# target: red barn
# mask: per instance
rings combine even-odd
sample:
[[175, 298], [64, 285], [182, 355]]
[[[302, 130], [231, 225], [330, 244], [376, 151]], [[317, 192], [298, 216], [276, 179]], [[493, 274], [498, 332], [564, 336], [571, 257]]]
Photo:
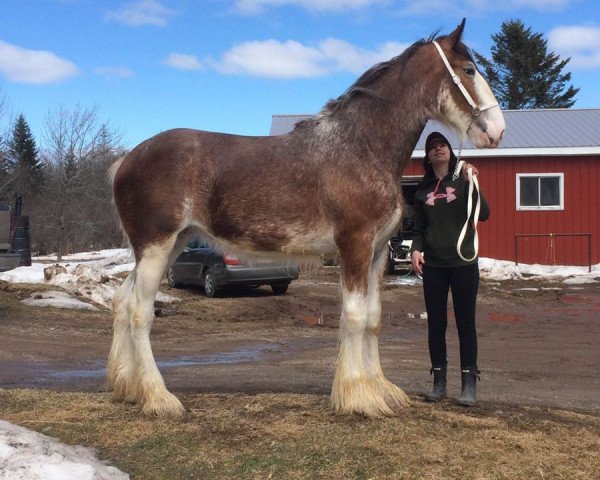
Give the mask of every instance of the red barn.
[[[518, 254], [518, 262], [565, 265], [600, 264], [600, 109], [544, 109], [504, 111], [507, 128], [504, 140], [499, 148], [490, 150], [475, 149], [466, 139], [461, 157], [478, 167], [481, 187], [491, 207], [492, 213], [488, 221], [480, 224], [480, 256], [513, 261]], [[433, 130], [441, 131], [451, 142], [456, 154], [459, 149], [459, 142], [455, 133], [436, 122], [429, 122], [417, 144], [403, 181], [406, 196], [410, 199], [423, 172], [422, 168], [425, 138]], [[307, 118], [307, 115], [273, 115], [271, 135], [288, 133], [298, 121]]]

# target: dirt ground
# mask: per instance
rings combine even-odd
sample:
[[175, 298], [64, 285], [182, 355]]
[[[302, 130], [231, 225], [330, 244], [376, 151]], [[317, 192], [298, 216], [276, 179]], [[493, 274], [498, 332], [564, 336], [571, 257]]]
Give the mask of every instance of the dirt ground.
[[[267, 288], [228, 293], [222, 298], [210, 299], [203, 297], [201, 289], [171, 289], [164, 283], [161, 290], [182, 300], [173, 306], [160, 306], [152, 331], [153, 350], [168, 387], [174, 392], [211, 393], [330, 393], [337, 348], [337, 329], [340, 305], [337, 267], [324, 267], [315, 272], [303, 273], [298, 281], [292, 283], [286, 295], [276, 296]], [[600, 289], [597, 284], [574, 286], [552, 281], [522, 280], [497, 282], [482, 281], [478, 306], [479, 366], [482, 371], [479, 395], [481, 407], [499, 408], [498, 404], [536, 405], [600, 412], [600, 349]], [[106, 360], [110, 348], [112, 319], [109, 311], [87, 311], [27, 307], [19, 301], [44, 287], [37, 285], [19, 285], [0, 282], [0, 388], [41, 388], [60, 391], [103, 391]], [[420, 281], [400, 271], [395, 275], [385, 277], [383, 291], [383, 325], [380, 344], [382, 364], [386, 376], [414, 398], [420, 398], [431, 386], [426, 338], [426, 320], [419, 317], [424, 310]], [[451, 319], [448, 334], [449, 366], [449, 402], [455, 403], [460, 389], [457, 334]]]

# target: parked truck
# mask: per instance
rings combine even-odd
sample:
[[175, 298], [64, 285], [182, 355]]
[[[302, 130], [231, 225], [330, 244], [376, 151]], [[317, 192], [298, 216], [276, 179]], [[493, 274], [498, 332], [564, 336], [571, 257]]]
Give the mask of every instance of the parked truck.
[[[20, 209], [18, 208], [19, 214], [13, 214], [9, 204], [5, 203], [0, 203], [0, 273], [21, 266], [26, 266], [31, 265], [31, 251], [30, 246], [28, 217], [20, 215]], [[20, 201], [19, 200], [18, 205], [20, 207]]]

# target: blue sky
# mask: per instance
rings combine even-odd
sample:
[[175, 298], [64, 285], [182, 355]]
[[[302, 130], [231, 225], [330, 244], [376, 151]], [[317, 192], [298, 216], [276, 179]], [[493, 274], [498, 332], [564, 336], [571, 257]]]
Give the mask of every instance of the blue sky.
[[46, 117], [59, 109], [98, 108], [98, 119], [123, 133], [124, 145], [130, 147], [165, 129], [185, 127], [247, 135], [268, 135], [272, 114], [317, 113], [328, 99], [338, 97], [368, 66], [396, 55], [407, 46], [439, 29], [443, 33], [451, 32], [464, 16], [467, 20], [464, 41], [488, 57], [492, 34], [498, 32], [503, 20], [520, 19], [535, 32], [544, 33], [551, 51], [572, 59], [566, 70], [573, 72], [572, 84], [580, 89], [575, 108], [600, 108], [600, 4], [595, 0], [421, 0], [104, 0], [2, 0], [0, 7], [0, 96], [6, 97], [0, 128], [7, 128], [15, 114], [23, 114], [30, 125], [39, 145], [43, 146], [43, 127]]

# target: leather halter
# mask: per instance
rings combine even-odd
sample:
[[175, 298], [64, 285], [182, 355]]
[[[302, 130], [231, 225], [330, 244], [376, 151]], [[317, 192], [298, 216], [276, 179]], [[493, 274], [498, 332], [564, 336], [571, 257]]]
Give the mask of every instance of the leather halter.
[[[459, 236], [456, 247], [458, 256], [464, 261], [471, 262], [477, 258], [479, 244], [477, 226], [480, 211], [481, 197], [478, 181], [471, 168], [467, 171], [469, 180], [467, 211], [466, 221]], [[482, 111], [498, 106], [497, 102], [489, 105], [479, 106], [473, 99], [461, 81], [460, 77], [456, 74], [450, 65], [446, 56], [437, 42], [433, 42], [443, 61], [453, 81], [458, 87], [466, 100], [471, 107], [471, 121], [467, 128], [467, 132], [471, 127], [476, 118], [480, 115]], [[465, 258], [462, 254], [462, 244], [465, 237], [472, 212], [473, 206], [473, 196], [474, 188], [477, 192], [478, 198], [475, 210], [473, 223], [474, 237], [474, 255], [470, 258]], [[463, 146], [462, 138], [461, 137], [457, 158], [457, 164], [452, 177], [453, 181], [456, 181], [463, 167], [464, 163], [460, 158]]]
[[471, 107], [472, 111], [471, 115], [473, 119], [477, 118], [481, 112], [499, 105], [497, 102], [489, 105], [481, 106], [476, 103], [471, 96], [465, 87], [462, 83], [460, 78], [454, 71], [449, 63], [447, 58], [439, 44], [435, 40], [431, 43], [433, 43], [442, 59], [442, 60], [451, 76], [453, 81], [458, 87], [466, 100]]

